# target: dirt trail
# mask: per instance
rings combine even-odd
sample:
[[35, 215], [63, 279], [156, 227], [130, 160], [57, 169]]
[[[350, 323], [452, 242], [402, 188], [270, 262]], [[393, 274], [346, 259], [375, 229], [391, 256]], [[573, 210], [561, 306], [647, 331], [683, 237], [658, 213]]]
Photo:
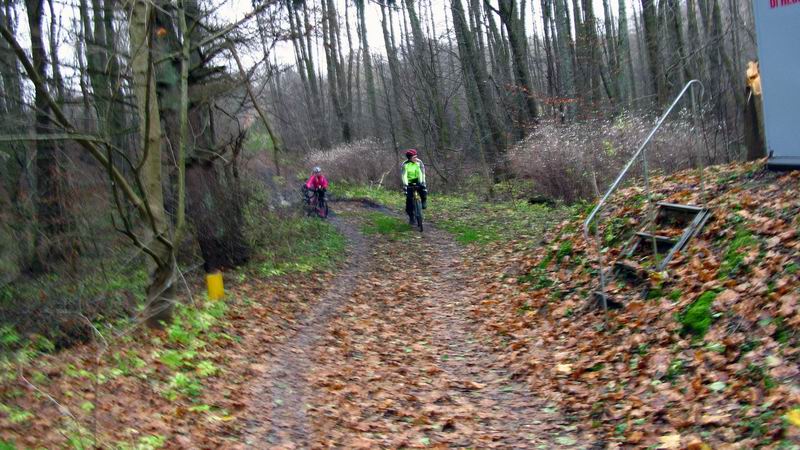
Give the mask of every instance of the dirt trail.
[[306, 446], [308, 437], [308, 419], [306, 415], [307, 401], [309, 397], [307, 376], [313, 363], [310, 356], [328, 322], [339, 313], [342, 305], [352, 291], [354, 283], [364, 270], [367, 259], [368, 242], [351, 223], [336, 217], [330, 219], [345, 236], [348, 242], [348, 258], [344, 268], [333, 281], [317, 307], [295, 325], [296, 333], [272, 353], [267, 364], [271, 369], [263, 379], [259, 380], [253, 392], [256, 399], [248, 424], [246, 442], [248, 446], [257, 447], [265, 446], [291, 448]]
[[[497, 446], [505, 448], [529, 448], [552, 442], [549, 430], [553, 424], [546, 424], [546, 406], [540, 399], [533, 396], [525, 383], [514, 381], [506, 371], [502, 369], [494, 354], [483, 342], [483, 333], [476, 322], [469, 315], [470, 310], [480, 299], [480, 294], [464, 269], [462, 262], [465, 250], [459, 246], [445, 233], [434, 231], [426, 235], [426, 242], [432, 243], [426, 250], [424, 259], [433, 262], [428, 268], [430, 280], [425, 280], [432, 288], [421, 300], [429, 318], [431, 335], [439, 353], [448, 356], [442, 363], [442, 369], [452, 379], [451, 390], [456, 396], [459, 392], [465, 392], [465, 399], [485, 414], [479, 424], [483, 427], [483, 437]], [[477, 444], [472, 441], [462, 443], [468, 447]]]
[[336, 279], [316, 310], [297, 325], [297, 332], [270, 357], [271, 370], [260, 382], [260, 412], [256, 407], [247, 438], [247, 446], [282, 448], [363, 447], [424, 447], [434, 445], [450, 447], [552, 448], [554, 438], [568, 444], [571, 439], [555, 421], [546, 405], [502, 370], [470, 311], [482, 300], [463, 263], [466, 249], [455, 244], [448, 234], [431, 229], [423, 234], [408, 232], [397, 235], [362, 235], [358, 230], [364, 218], [362, 208], [351, 207], [337, 223], [351, 242], [352, 254], [342, 273]]

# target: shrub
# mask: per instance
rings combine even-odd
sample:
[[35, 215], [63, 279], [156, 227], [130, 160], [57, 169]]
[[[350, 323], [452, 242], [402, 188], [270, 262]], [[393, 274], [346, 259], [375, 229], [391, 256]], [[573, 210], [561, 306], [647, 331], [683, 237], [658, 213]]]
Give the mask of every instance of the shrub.
[[309, 153], [306, 157], [305, 163], [307, 167], [320, 166], [330, 180], [339, 183], [363, 184], [372, 186], [377, 185], [384, 185], [399, 186], [399, 165], [402, 160], [402, 155], [396, 154], [393, 148], [388, 144], [372, 139], [364, 139], [348, 144], [341, 144], [327, 150], [316, 150]]
[[[569, 202], [594, 197], [596, 190], [602, 192], [614, 179], [648, 134], [655, 122], [641, 117], [624, 115], [614, 119], [589, 121], [562, 125], [552, 122], [544, 122], [536, 128], [534, 132], [509, 151], [510, 165], [516, 176], [533, 182], [533, 188], [536, 193]], [[700, 154], [710, 155], [701, 134], [693, 127], [688, 119], [679, 117], [675, 120], [664, 124], [654, 137], [647, 149], [648, 162], [651, 169], [672, 172], [694, 166]], [[638, 177], [641, 171], [634, 168], [630, 175]], [[706, 163], [720, 162], [711, 157]]]

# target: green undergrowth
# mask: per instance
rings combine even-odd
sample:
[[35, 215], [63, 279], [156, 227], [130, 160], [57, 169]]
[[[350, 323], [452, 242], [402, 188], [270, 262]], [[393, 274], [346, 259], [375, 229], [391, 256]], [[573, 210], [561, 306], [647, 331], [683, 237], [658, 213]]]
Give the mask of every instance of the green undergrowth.
[[[449, 194], [439, 194], [434, 192], [428, 196], [428, 207], [425, 212], [425, 219], [439, 228], [450, 232], [461, 244], [483, 244], [510, 239], [541, 236], [544, 229], [555, 221], [566, 216], [572, 208], [564, 207], [551, 207], [544, 205], [531, 205], [525, 200], [519, 200], [492, 202], [483, 200], [472, 194], [457, 195]], [[399, 211], [404, 209], [404, 198], [401, 193], [379, 188], [360, 186], [334, 186], [331, 191], [335, 197], [346, 199], [362, 199], [372, 201]]]
[[67, 312], [78, 311], [93, 322], [103, 325], [129, 316], [144, 302], [148, 278], [142, 258], [115, 259], [97, 260], [97, 268], [81, 273], [71, 273], [64, 271], [52, 272], [32, 278], [23, 278], [0, 288], [0, 316], [3, 320], [0, 324], [6, 336], [13, 335], [17, 337], [0, 345], [0, 353], [15, 350], [27, 345], [32, 345], [39, 348], [66, 348], [88, 337], [85, 331], [77, 332]]
[[[228, 341], [237, 339], [225, 332], [225, 315], [229, 308], [225, 300], [213, 301], [195, 298], [193, 304], [177, 303], [173, 314], [174, 320], [165, 326], [164, 333], [157, 336], [133, 333], [118, 333], [123, 325], [119, 323], [98, 327], [96, 332], [103, 335], [103, 342], [109, 344], [109, 350], [102, 353], [97, 367], [83, 366], [80, 360], [60, 365], [57, 371], [53, 369], [54, 360], [42, 357], [50, 351], [28, 345], [12, 353], [8, 351], [0, 357], [0, 385], [17, 379], [23, 367], [31, 383], [46, 391], [64, 380], [75, 389], [66, 393], [69, 402], [78, 406], [74, 408], [75, 419], [52, 425], [67, 439], [70, 448], [93, 448], [97, 445], [94, 435], [89, 428], [96, 407], [94, 397], [82, 395], [83, 390], [91, 392], [93, 386], [102, 386], [114, 380], [127, 378], [144, 380], [165, 400], [188, 411], [216, 420], [229, 416], [230, 412], [216, 406], [204, 403], [207, 380], [211, 377], [223, 376], [225, 371], [214, 362], [213, 353]], [[20, 393], [12, 389], [0, 392], [0, 412], [11, 423], [23, 426], [36, 417], [37, 411], [24, 409], [27, 402], [19, 402]], [[113, 443], [112, 448], [156, 449], [164, 445], [165, 437], [160, 435], [144, 435], [131, 446], [129, 442]], [[128, 321], [126, 327], [136, 326], [133, 321]], [[10, 339], [6, 329], [4, 339]]]
[[682, 331], [687, 334], [691, 334], [697, 337], [703, 337], [710, 327], [714, 319], [712, 307], [713, 302], [717, 295], [717, 292], [712, 291], [708, 291], [702, 294], [681, 313], [679, 320], [683, 327]]
[[[54, 351], [95, 338], [88, 329], [70, 318], [64, 311], [80, 311], [99, 329], [128, 325], [128, 320], [143, 306], [148, 279], [143, 257], [132, 258], [128, 255], [126, 259], [111, 259], [99, 261], [95, 270], [81, 274], [71, 274], [62, 270], [0, 287], [0, 316], [6, 319], [0, 323], [0, 353], [11, 353], [24, 348]], [[247, 211], [245, 233], [246, 239], [254, 254], [251, 264], [241, 269], [243, 274], [247, 272], [268, 277], [291, 273], [332, 270], [345, 253], [345, 239], [331, 223], [292, 212], [270, 213], [261, 208]], [[195, 293], [204, 291], [204, 286], [198, 284], [192, 288]], [[182, 267], [183, 272], [188, 277], [191, 272]], [[75, 330], [82, 330], [78, 336]]]
[[260, 276], [270, 277], [293, 273], [301, 273], [332, 270], [345, 255], [345, 238], [330, 222], [314, 217], [307, 217], [294, 213], [283, 213], [281, 214], [271, 214], [260, 218], [256, 224], [252, 225], [249, 233], [252, 247], [258, 249], [255, 261], [243, 270], [250, 271], [255, 268]]
[[721, 263], [718, 274], [720, 278], [727, 278], [733, 276], [743, 268], [743, 263], [748, 251], [754, 247], [757, 247], [759, 243], [755, 236], [748, 229], [743, 226], [739, 226], [736, 231], [733, 239], [730, 243]]
[[398, 239], [405, 233], [412, 231], [412, 227], [407, 223], [401, 219], [378, 212], [369, 212], [365, 215], [366, 221], [361, 229], [367, 234], [379, 234], [388, 236], [391, 239]]
[[[46, 391], [66, 379], [75, 388], [70, 391], [68, 403], [79, 419], [53, 424], [67, 440], [71, 448], [95, 448], [94, 436], [87, 425], [92, 423], [92, 414], [96, 414], [95, 399], [82, 396], [82, 386], [104, 385], [115, 379], [145, 380], [160, 398], [200, 420], [219, 421], [232, 420], [232, 413], [210, 400], [209, 384], [218, 382], [214, 378], [233, 376], [219, 362], [218, 351], [239, 340], [230, 330], [225, 318], [227, 310], [242, 306], [224, 300], [210, 301], [205, 298], [203, 285], [194, 286], [192, 298], [182, 297], [175, 309], [172, 322], [165, 325], [164, 332], [158, 334], [127, 332], [138, 326], [140, 321], [129, 316], [95, 321], [95, 332], [108, 347], [97, 368], [85, 366], [79, 358], [60, 364], [52, 358], [42, 357], [56, 349], [45, 337], [23, 338], [11, 326], [0, 327], [0, 370], [0, 385], [16, 380], [21, 367], [34, 385]], [[262, 209], [246, 215], [245, 235], [254, 253], [251, 263], [238, 272], [238, 278], [225, 279], [229, 286], [246, 280], [248, 274], [263, 277], [316, 270], [331, 270], [344, 255], [345, 239], [331, 223], [293, 213], [267, 213]], [[22, 426], [34, 419], [39, 412], [29, 406], [30, 402], [19, 402], [20, 392], [0, 391], [0, 416]], [[104, 442], [111, 448], [155, 449], [165, 446], [166, 436], [154, 434], [140, 436], [129, 442]], [[108, 277], [109, 286], [129, 286], [125, 278]], [[146, 283], [146, 275], [133, 274], [142, 283]]]
[[343, 184], [331, 183], [330, 191], [332, 198], [351, 200], [366, 200], [374, 202], [393, 209], [403, 209], [405, 204], [405, 200], [400, 190], [395, 191], [386, 189], [381, 187], [374, 187], [361, 185]]
[[55, 299], [69, 297], [91, 298], [102, 295], [106, 301], [117, 301], [122, 299], [129, 291], [142, 300], [144, 299], [144, 290], [147, 284], [147, 275], [144, 264], [127, 265], [122, 261], [108, 261], [102, 262], [102, 266], [95, 271], [84, 275], [71, 275], [67, 273], [48, 273], [26, 282], [18, 283], [13, 283], [0, 287], [0, 305], [12, 303], [16, 300], [36, 298], [45, 299], [51, 298]]

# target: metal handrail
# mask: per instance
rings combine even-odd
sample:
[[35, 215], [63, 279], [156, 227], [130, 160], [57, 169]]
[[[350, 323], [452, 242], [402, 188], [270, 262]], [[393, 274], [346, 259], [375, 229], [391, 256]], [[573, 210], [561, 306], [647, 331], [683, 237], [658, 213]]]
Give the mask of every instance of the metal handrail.
[[[592, 222], [605, 204], [610, 196], [614, 193], [621, 183], [634, 163], [640, 155], [644, 155], [644, 167], [645, 187], [648, 199], [650, 202], [648, 173], [646, 153], [644, 151], [647, 146], [664, 121], [688, 90], [698, 84], [700, 88], [700, 94], [699, 99], [703, 97], [705, 87], [698, 79], [693, 79], [687, 83], [672, 103], [661, 116], [652, 130], [628, 162], [604, 195], [592, 211], [584, 222], [583, 227], [584, 238], [589, 242], [589, 229]], [[601, 244], [599, 238], [599, 227], [598, 225], [596, 235], [598, 251], [598, 258], [600, 265], [600, 279], [603, 308], [607, 310], [607, 303], [605, 293], [605, 277], [603, 265], [602, 252]], [[693, 96], [693, 107], [695, 99]]]

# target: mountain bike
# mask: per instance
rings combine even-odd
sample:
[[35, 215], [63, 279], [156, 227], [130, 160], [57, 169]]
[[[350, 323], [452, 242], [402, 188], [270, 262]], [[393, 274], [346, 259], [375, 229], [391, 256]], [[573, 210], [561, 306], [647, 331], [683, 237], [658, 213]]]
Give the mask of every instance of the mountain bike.
[[419, 231], [423, 233], [423, 223], [422, 202], [420, 194], [420, 189], [423, 188], [419, 185], [410, 184], [407, 189], [413, 189], [413, 194], [412, 209], [413, 217], [410, 217], [410, 223], [417, 226]]
[[304, 202], [306, 206], [306, 214], [309, 216], [316, 215], [319, 217], [324, 219], [328, 217], [329, 209], [327, 201], [325, 198], [320, 196], [320, 192], [317, 190], [311, 190], [304, 187], [303, 191], [304, 197]]

